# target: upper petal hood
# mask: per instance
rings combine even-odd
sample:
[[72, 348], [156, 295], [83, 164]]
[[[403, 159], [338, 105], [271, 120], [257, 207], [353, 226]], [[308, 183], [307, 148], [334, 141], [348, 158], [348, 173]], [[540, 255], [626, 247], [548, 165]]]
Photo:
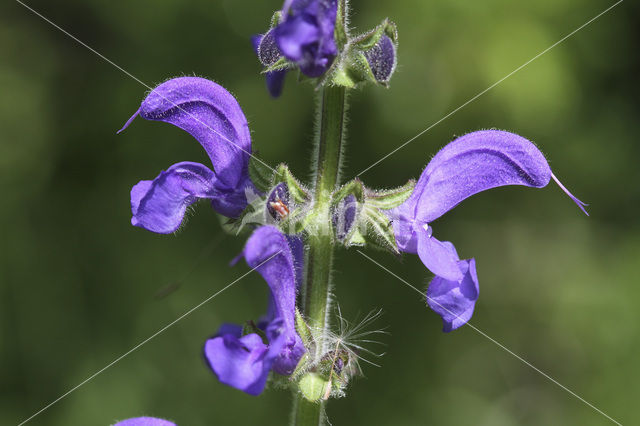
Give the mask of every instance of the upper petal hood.
[[269, 286], [274, 299], [277, 316], [281, 317], [289, 329], [295, 329], [294, 321], [295, 313], [296, 281], [296, 272], [294, 258], [286, 236], [273, 226], [263, 226], [255, 230], [245, 245], [244, 254], [247, 263], [251, 268], [255, 268], [263, 277]]
[[421, 175], [412, 195], [405, 203], [405, 208], [413, 209], [415, 219], [428, 223], [438, 218], [465, 199], [481, 191], [505, 185], [521, 185], [539, 188], [546, 186], [551, 179], [551, 171], [545, 157], [532, 142], [515, 134], [503, 131], [489, 130], [474, 132], [461, 137], [446, 145], [429, 163]]
[[300, 270], [299, 262], [296, 262], [296, 255], [300, 255], [300, 244], [294, 239], [291, 244], [286, 236], [273, 226], [264, 226], [257, 229], [248, 240], [244, 250], [244, 255], [248, 265], [256, 269], [263, 277], [269, 286], [271, 291], [273, 311], [272, 315], [283, 322], [281, 332], [285, 340], [285, 345], [279, 357], [275, 362], [274, 369], [281, 374], [290, 374], [305, 351], [301, 341], [295, 330], [295, 306], [298, 277]]
[[181, 77], [166, 81], [155, 88], [143, 101], [140, 108], [121, 130], [127, 127], [138, 114], [145, 119], [170, 123], [186, 131], [198, 140], [210, 157], [215, 172], [220, 180], [230, 188], [235, 188], [247, 176], [248, 162], [251, 152], [251, 140], [247, 121], [236, 99], [223, 87], [207, 79], [196, 77]]

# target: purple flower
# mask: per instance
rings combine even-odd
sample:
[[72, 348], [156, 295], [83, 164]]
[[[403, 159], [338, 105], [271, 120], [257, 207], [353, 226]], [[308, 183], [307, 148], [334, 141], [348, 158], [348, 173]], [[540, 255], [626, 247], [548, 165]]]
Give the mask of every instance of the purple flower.
[[280, 51], [288, 59], [298, 64], [302, 73], [310, 77], [317, 77], [322, 75], [331, 65], [338, 52], [334, 37], [337, 12], [337, 0], [286, 0], [282, 11], [283, 21], [274, 30], [275, 41]]
[[432, 229], [429, 224], [453, 208], [465, 199], [481, 191], [505, 185], [521, 185], [538, 188], [544, 187], [553, 178], [585, 213], [584, 204], [567, 191], [552, 173], [544, 156], [533, 143], [515, 134], [503, 131], [490, 130], [474, 132], [458, 138], [441, 149], [425, 168], [411, 195], [403, 204], [387, 213], [392, 221], [397, 244], [402, 252], [417, 253], [426, 267], [436, 275], [427, 294], [434, 295], [430, 307], [443, 316], [446, 332], [463, 325], [471, 316], [477, 293], [477, 281], [474, 259], [460, 261], [451, 243], [443, 243], [432, 236]]
[[226, 89], [211, 81], [196, 77], [182, 77], [169, 80], [155, 88], [143, 101], [140, 107], [119, 132], [127, 128], [138, 115], [145, 119], [170, 123], [190, 133], [205, 149], [213, 165], [213, 170], [199, 163], [189, 162], [180, 162], [163, 171], [153, 180], [141, 181], [131, 189], [132, 224], [157, 233], [170, 233], [178, 230], [188, 206], [201, 199], [210, 199], [214, 210], [226, 216], [237, 217], [246, 206], [245, 188], [253, 188], [248, 173], [248, 163], [251, 152], [251, 140], [247, 121], [235, 98]]
[[[264, 226], [257, 229], [248, 240], [243, 252], [247, 264], [252, 268], [256, 268], [266, 281], [271, 291], [268, 312], [259, 325], [260, 331], [242, 336], [242, 326], [224, 323], [216, 336], [205, 342], [204, 355], [209, 365], [221, 382], [252, 395], [259, 395], [265, 387], [268, 374], [272, 370], [279, 374], [288, 375], [292, 373], [305, 351], [303, 344], [295, 329], [295, 305], [297, 288], [301, 277], [302, 244], [298, 238], [285, 236], [274, 226]], [[266, 343], [260, 334], [266, 337]]]
[[156, 418], [148, 417], [140, 417], [136, 418], [133, 418], [121, 421], [112, 426], [176, 426], [175, 423], [165, 420]]
[[[254, 36], [251, 39], [254, 50], [260, 61], [263, 66], [268, 67], [276, 63], [282, 55], [276, 44], [274, 36], [274, 30], [272, 29], [263, 35], [259, 34]], [[287, 72], [286, 70], [270, 71], [266, 73], [266, 82], [268, 90], [271, 96], [275, 98], [280, 96], [283, 88], [285, 76]]]

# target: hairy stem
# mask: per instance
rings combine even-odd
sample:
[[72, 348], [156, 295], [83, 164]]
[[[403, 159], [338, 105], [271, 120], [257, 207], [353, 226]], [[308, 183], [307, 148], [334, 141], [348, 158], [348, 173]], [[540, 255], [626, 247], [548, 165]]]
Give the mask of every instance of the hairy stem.
[[313, 215], [315, 216], [314, 226], [309, 233], [308, 252], [305, 289], [303, 293], [304, 299], [304, 312], [312, 328], [319, 331], [324, 329], [327, 325], [327, 311], [329, 303], [330, 280], [333, 258], [333, 235], [331, 219], [331, 195], [338, 185], [341, 163], [345, 114], [345, 88], [326, 87], [323, 91], [320, 108], [320, 117], [315, 151], [315, 178]]
[[[328, 311], [330, 303], [331, 279], [334, 251], [334, 239], [331, 220], [331, 195], [339, 184], [343, 145], [346, 108], [346, 90], [341, 87], [325, 87], [321, 96], [319, 110], [320, 115], [315, 143], [315, 173], [313, 209], [314, 225], [308, 232], [308, 249], [305, 261], [306, 275], [302, 293], [302, 310], [316, 336], [325, 336], [328, 325]], [[307, 401], [298, 393], [295, 398], [293, 424], [297, 426], [325, 425], [324, 402], [314, 403]], [[316, 346], [316, 353], [310, 355], [316, 359], [326, 351], [322, 346], [322, 340]]]

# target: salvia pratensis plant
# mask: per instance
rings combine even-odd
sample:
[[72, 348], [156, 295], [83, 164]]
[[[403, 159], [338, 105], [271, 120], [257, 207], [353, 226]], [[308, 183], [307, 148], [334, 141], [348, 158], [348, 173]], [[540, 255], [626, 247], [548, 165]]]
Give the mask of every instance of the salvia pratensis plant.
[[[263, 70], [271, 96], [280, 96], [287, 73], [298, 72], [301, 81], [310, 82], [318, 90], [318, 122], [314, 139], [313, 178], [307, 185], [293, 176], [284, 163], [273, 169], [253, 154], [248, 123], [237, 100], [222, 86], [201, 77], [172, 78], [151, 91], [122, 131], [137, 117], [169, 123], [189, 133], [201, 144], [211, 160], [210, 166], [192, 162], [175, 163], [152, 180], [142, 180], [131, 189], [132, 225], [157, 233], [171, 234], [181, 227], [187, 208], [199, 200], [208, 199], [214, 211], [227, 218], [224, 227], [235, 235], [250, 231], [244, 250], [234, 262], [242, 258], [263, 277], [271, 291], [265, 313], [242, 325], [224, 323], [202, 348], [207, 365], [220, 382], [251, 395], [260, 395], [268, 383], [293, 390], [292, 424], [301, 426], [326, 424], [325, 404], [330, 398], [344, 396], [349, 380], [361, 373], [361, 362], [379, 354], [366, 347], [380, 330], [365, 330], [378, 315], [368, 315], [362, 324], [349, 328], [340, 314], [331, 321], [331, 273], [336, 246], [381, 247], [392, 253], [414, 253], [434, 276], [425, 294], [427, 305], [442, 318], [445, 333], [459, 328], [471, 318], [480, 291], [475, 259], [461, 259], [452, 243], [436, 239], [432, 223], [471, 195], [499, 186], [514, 185], [543, 188], [553, 179], [585, 213], [584, 205], [561, 185], [538, 148], [531, 141], [507, 131], [485, 130], [469, 133], [450, 142], [431, 159], [417, 180], [395, 189], [371, 189], [358, 179], [340, 182], [348, 95], [351, 89], [372, 83], [387, 86], [396, 68], [398, 40], [395, 24], [387, 20], [364, 34], [352, 35], [348, 27], [348, 8], [346, 0], [286, 0], [282, 9], [275, 13], [267, 30], [251, 40]], [[117, 426], [172, 426], [169, 421], [147, 417], [124, 420]]]

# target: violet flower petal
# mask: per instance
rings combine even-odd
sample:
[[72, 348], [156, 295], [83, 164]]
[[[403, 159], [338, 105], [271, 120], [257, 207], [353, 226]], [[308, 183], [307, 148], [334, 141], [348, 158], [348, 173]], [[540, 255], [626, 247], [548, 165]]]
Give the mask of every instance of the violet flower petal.
[[183, 162], [172, 165], [168, 170], [162, 172], [152, 181], [141, 181], [132, 188], [131, 193], [132, 224], [157, 233], [172, 233], [178, 229], [183, 219], [187, 207], [202, 198], [214, 199], [225, 196], [214, 187], [218, 179], [212, 171], [202, 164], [189, 162]]
[[443, 332], [449, 332], [460, 327], [469, 321], [472, 316], [477, 299], [479, 295], [479, 285], [476, 270], [475, 259], [458, 261], [458, 265], [463, 276], [462, 280], [449, 280], [440, 276], [436, 276], [431, 282], [426, 292], [427, 302], [430, 308], [440, 315], [443, 321]]
[[217, 376], [220, 382], [238, 389], [252, 395], [257, 395], [261, 393], [264, 387], [275, 356], [269, 356], [269, 348], [258, 334], [253, 333], [240, 337], [240, 333], [229, 333], [207, 340], [204, 347], [204, 355], [211, 368]]
[[320, 37], [320, 32], [318, 27], [312, 18], [305, 16], [298, 16], [288, 20], [288, 21], [277, 28], [277, 39], [278, 45], [283, 54], [289, 59], [296, 62], [303, 60], [305, 53], [305, 46], [312, 43], [317, 42]]
[[415, 219], [429, 223], [438, 218], [465, 199], [481, 191], [505, 185], [521, 185], [539, 188], [546, 186], [551, 178], [551, 171], [545, 158], [535, 145], [526, 139], [509, 132], [494, 130], [474, 132], [458, 138], [441, 149], [425, 168], [410, 198], [405, 202], [415, 208]]
[[284, 21], [275, 28], [275, 39], [280, 50], [287, 59], [297, 63], [302, 73], [310, 77], [317, 77], [323, 74], [330, 66], [338, 52], [334, 39], [334, 35], [337, 13], [337, 0], [294, 0], [285, 2], [283, 9]]
[[244, 249], [244, 253], [247, 264], [252, 268], [256, 268], [270, 287], [275, 312], [277, 317], [282, 320], [282, 335], [285, 340], [285, 345], [274, 366], [274, 370], [281, 374], [290, 374], [305, 351], [304, 347], [295, 330], [295, 307], [297, 280], [297, 271], [296, 262], [287, 238], [274, 226], [264, 226], [259, 228], [251, 235]]
[[269, 286], [275, 301], [277, 311], [284, 321], [287, 327], [294, 329], [296, 282], [294, 262], [293, 256], [286, 237], [275, 226], [262, 226], [255, 230], [246, 243], [244, 250], [245, 259], [249, 267], [254, 268], [261, 274]]
[[458, 265], [458, 257], [456, 253], [451, 250], [449, 246], [439, 241], [431, 235], [431, 230], [417, 230], [418, 238], [417, 251], [420, 258], [424, 265], [434, 274], [448, 280], [457, 281], [461, 280], [463, 276]]
[[145, 119], [170, 123], [186, 131], [199, 141], [209, 156], [219, 180], [233, 190], [248, 174], [248, 162], [251, 151], [251, 137], [246, 119], [236, 100], [226, 89], [211, 81], [197, 77], [181, 77], [166, 81], [154, 89], [143, 101], [140, 108], [120, 131], [124, 130], [138, 114]]
[[157, 418], [147, 417], [139, 417], [137, 418], [133, 418], [124, 420], [117, 423], [112, 426], [176, 426], [175, 423], [165, 420]]
[[265, 76], [266, 85], [269, 93], [273, 98], [278, 98], [282, 93], [287, 72], [287, 70], [279, 70], [277, 71], [267, 72]]

